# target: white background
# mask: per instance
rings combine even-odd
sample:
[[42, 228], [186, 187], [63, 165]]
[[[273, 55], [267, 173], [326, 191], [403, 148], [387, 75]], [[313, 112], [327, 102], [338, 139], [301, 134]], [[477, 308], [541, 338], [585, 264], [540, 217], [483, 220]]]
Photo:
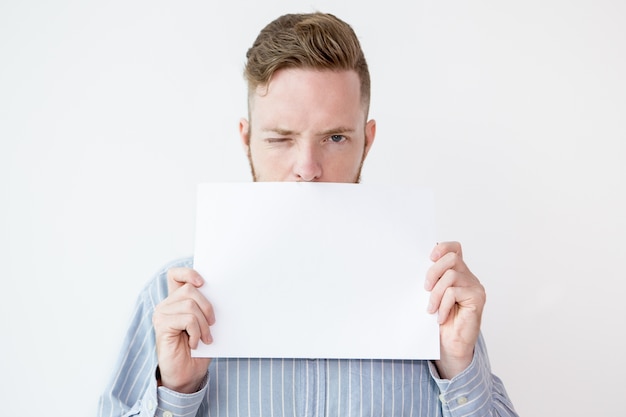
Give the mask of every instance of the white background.
[[245, 87], [241, 75], [245, 52], [262, 26], [283, 12], [331, 11], [354, 25], [369, 60], [373, 85], [371, 116], [378, 121], [378, 137], [364, 169], [363, 182], [424, 184], [436, 189], [438, 240], [461, 240], [467, 262], [488, 289], [483, 325], [494, 372], [503, 379], [519, 413], [524, 416], [568, 416], [619, 415], [624, 393], [625, 353], [624, 272], [626, 224], [626, 3], [616, 0], [447, 1], [383, 2], [378, 3], [319, 1], [281, 2], [118, 1], [94, 3], [71, 1], [42, 2], [12, 0], [0, 2], [0, 263], [3, 275], [0, 308], [0, 393], [3, 415], [95, 415], [98, 396], [110, 375], [137, 294], [153, 273], [169, 260], [192, 254], [196, 183], [207, 181], [249, 181], [249, 171], [238, 141], [237, 122], [245, 113]]

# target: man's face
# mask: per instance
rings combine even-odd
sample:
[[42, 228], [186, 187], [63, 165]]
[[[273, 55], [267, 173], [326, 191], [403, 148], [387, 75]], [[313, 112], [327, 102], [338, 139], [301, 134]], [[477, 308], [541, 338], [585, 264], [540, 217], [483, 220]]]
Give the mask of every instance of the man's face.
[[374, 140], [376, 126], [374, 120], [366, 121], [365, 106], [361, 103], [359, 77], [355, 71], [341, 71], [297, 69], [283, 69], [276, 72], [268, 85], [257, 88], [250, 100], [250, 121], [242, 119], [240, 123], [240, 134], [249, 159], [255, 181], [308, 181], [331, 182], [358, 182], [362, 164]]

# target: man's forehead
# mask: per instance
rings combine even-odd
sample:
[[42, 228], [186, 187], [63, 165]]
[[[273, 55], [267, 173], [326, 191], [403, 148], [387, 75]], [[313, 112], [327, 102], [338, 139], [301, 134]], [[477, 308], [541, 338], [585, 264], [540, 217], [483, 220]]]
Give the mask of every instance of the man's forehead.
[[313, 82], [320, 84], [335, 82], [342, 82], [346, 87], [353, 86], [360, 89], [359, 77], [356, 71], [352, 70], [339, 70], [323, 69], [301, 68], [283, 68], [278, 70], [272, 75], [267, 83], [257, 85], [251, 93], [249, 97], [263, 97], [268, 95], [278, 83], [282, 84], [295, 83], [295, 86], [305, 80], [309, 83]]
[[351, 107], [355, 103], [359, 103], [367, 114], [367, 105], [362, 101], [359, 77], [355, 70], [331, 70], [325, 69], [321, 70], [302, 68], [285, 68], [275, 72], [268, 83], [256, 86], [253, 91], [249, 91], [248, 98], [248, 110], [250, 118], [258, 103], [272, 102], [271, 107], [263, 106], [263, 113], [274, 110], [276, 106], [284, 106], [287, 100], [300, 101], [309, 104], [304, 97], [309, 97], [310, 91], [320, 92], [322, 96], [333, 97], [337, 100], [343, 100], [342, 107]]

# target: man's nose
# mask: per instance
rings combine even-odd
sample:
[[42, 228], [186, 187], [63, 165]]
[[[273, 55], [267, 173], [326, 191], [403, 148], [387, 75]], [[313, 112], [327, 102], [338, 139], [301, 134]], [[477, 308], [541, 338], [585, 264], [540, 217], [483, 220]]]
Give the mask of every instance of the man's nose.
[[297, 151], [296, 160], [294, 166], [294, 173], [298, 181], [315, 181], [320, 179], [322, 175], [322, 164], [320, 151], [313, 146], [308, 144], [297, 147]]

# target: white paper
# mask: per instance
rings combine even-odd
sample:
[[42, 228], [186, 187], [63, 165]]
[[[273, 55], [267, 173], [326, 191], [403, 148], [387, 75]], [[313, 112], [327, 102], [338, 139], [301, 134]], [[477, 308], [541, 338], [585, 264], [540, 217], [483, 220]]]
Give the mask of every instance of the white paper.
[[311, 183], [220, 183], [200, 185], [198, 189], [196, 239], [194, 267], [206, 281], [201, 290], [214, 307], [216, 322], [211, 328], [214, 343], [202, 345], [193, 352], [193, 356], [220, 357], [436, 359], [439, 355], [439, 330], [435, 316], [425, 313], [429, 295], [423, 288], [425, 273], [430, 264], [429, 255], [435, 243], [433, 195], [429, 190], [413, 186]]

